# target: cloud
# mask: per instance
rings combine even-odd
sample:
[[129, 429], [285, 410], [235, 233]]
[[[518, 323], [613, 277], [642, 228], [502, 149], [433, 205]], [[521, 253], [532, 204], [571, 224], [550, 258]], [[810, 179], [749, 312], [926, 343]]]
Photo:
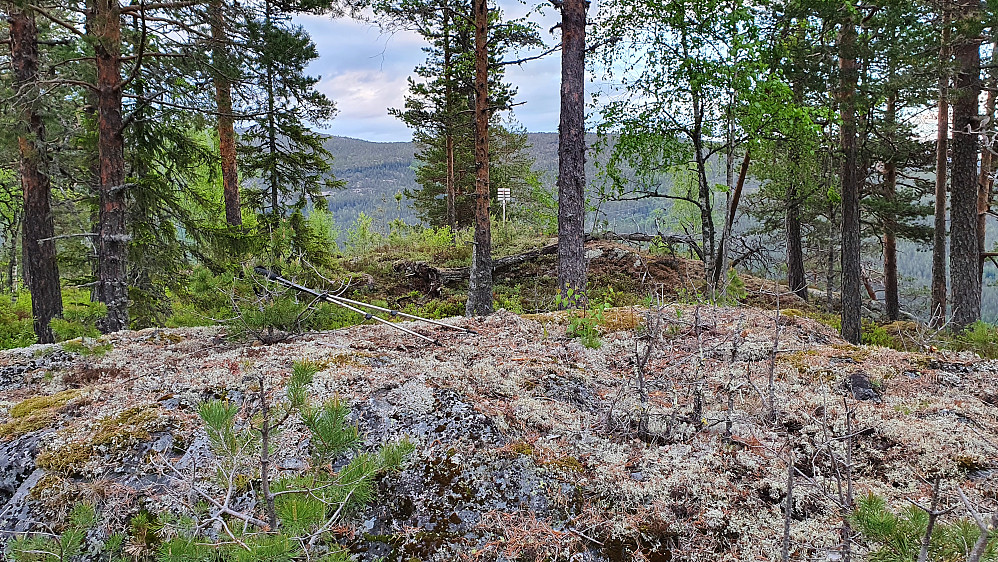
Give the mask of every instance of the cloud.
[[407, 83], [405, 76], [392, 76], [385, 72], [372, 70], [350, 70], [319, 82], [319, 89], [335, 100], [342, 114], [353, 119], [376, 119], [387, 115], [387, 108], [403, 106]]

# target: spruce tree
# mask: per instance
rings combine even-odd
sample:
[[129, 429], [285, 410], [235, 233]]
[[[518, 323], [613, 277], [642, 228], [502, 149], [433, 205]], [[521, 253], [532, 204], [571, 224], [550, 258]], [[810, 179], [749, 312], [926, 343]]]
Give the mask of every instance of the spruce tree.
[[248, 74], [258, 87], [246, 102], [245, 113], [257, 115], [242, 135], [239, 147], [244, 173], [248, 176], [259, 178], [262, 188], [253, 193], [249, 202], [267, 215], [264, 225], [270, 230], [277, 228], [283, 217], [317, 202], [323, 203], [323, 191], [343, 186], [328, 174], [332, 155], [323, 146], [323, 137], [309, 128], [310, 123], [321, 124], [333, 117], [335, 110], [333, 102], [315, 89], [318, 79], [305, 73], [306, 66], [319, 55], [305, 30], [291, 22], [290, 14], [278, 10], [278, 6], [268, 0], [259, 12], [246, 21]]

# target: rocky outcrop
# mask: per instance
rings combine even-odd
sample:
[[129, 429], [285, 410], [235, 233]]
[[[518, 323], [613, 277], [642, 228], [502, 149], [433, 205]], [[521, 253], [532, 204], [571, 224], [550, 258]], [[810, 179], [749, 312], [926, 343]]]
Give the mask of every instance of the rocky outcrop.
[[[0, 352], [0, 499], [0, 542], [24, 531], [64, 528], [73, 502], [92, 502], [99, 516], [82, 559], [95, 559], [109, 535], [128, 531], [137, 514], [180, 513], [197, 517], [195, 486], [212, 492], [214, 455], [195, 408], [206, 399], [223, 399], [250, 415], [261, 407], [254, 390], [262, 378], [268, 388], [283, 389], [295, 360], [314, 361], [321, 366], [307, 390], [317, 403], [335, 396], [348, 403], [367, 450], [407, 437], [417, 446], [403, 470], [382, 476], [370, 504], [336, 522], [331, 534], [359, 560], [551, 559], [556, 560], [746, 560], [778, 553], [787, 520], [796, 555], [817, 558], [836, 554], [840, 511], [833, 496], [841, 454], [850, 446], [855, 493], [876, 493], [899, 505], [908, 500], [927, 502], [926, 476], [938, 475], [976, 500], [998, 488], [998, 365], [970, 354], [902, 352], [884, 348], [846, 345], [831, 329], [806, 318], [751, 309], [675, 305], [660, 310], [622, 309], [607, 312], [601, 348], [589, 349], [567, 336], [565, 313], [520, 317], [502, 311], [486, 319], [451, 319], [474, 329], [479, 335], [449, 333], [415, 322], [406, 325], [441, 340], [442, 346], [425, 345], [382, 326], [360, 326], [263, 347], [224, 340], [215, 329], [150, 330], [105, 336], [106, 355], [70, 353], [57, 346]], [[306, 430], [294, 416], [276, 439], [272, 462], [278, 474], [295, 474], [311, 466]], [[256, 474], [249, 470], [231, 503], [234, 509], [260, 515]], [[797, 476], [789, 520], [786, 479], [791, 460]]]

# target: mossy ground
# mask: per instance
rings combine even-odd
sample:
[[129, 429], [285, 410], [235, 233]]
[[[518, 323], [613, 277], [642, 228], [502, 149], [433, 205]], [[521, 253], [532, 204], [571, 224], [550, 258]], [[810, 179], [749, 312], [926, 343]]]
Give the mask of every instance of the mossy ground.
[[[854, 414], [856, 489], [887, 495], [893, 502], [926, 500], [919, 476], [939, 467], [956, 483], [998, 462], [985, 440], [994, 442], [994, 407], [984, 399], [998, 393], [990, 366], [968, 354], [931, 353], [931, 366], [924, 355], [875, 346], [846, 346], [829, 327], [791, 313], [780, 324], [780, 349], [772, 378], [782, 423], [771, 424], [765, 395], [770, 353], [747, 353], [736, 361], [728, 350], [736, 335], [745, 349], [773, 341], [774, 313], [751, 308], [669, 304], [662, 312], [625, 306], [604, 311], [603, 347], [591, 350], [566, 337], [567, 311], [530, 317], [501, 313], [482, 319], [454, 319], [479, 335], [448, 332], [414, 322], [405, 326], [440, 337], [445, 346], [422, 346], [381, 325], [307, 335], [281, 345], [259, 346], [217, 339], [218, 329], [181, 329], [168, 338], [153, 330], [111, 336], [113, 348], [101, 358], [75, 357], [73, 367], [30, 388], [37, 392], [64, 384], [67, 373], [88, 363], [95, 373], [83, 391], [92, 402], [68, 399], [51, 392], [28, 401], [19, 389], [19, 420], [55, 412], [36, 463], [51, 474], [31, 494], [46, 508], [83, 497], [85, 487], [107, 479], [123, 489], [96, 497], [102, 511], [117, 496], [130, 514], [146, 506], [169, 509], [171, 495], [143, 484], [126, 471], [136, 467], [150, 476], [162, 469], [141, 447], [169, 429], [176, 442], [194, 443], [198, 435], [188, 420], [199, 401], [216, 397], [245, 405], [254, 399], [247, 386], [262, 375], [274, 389], [284, 383], [291, 363], [304, 358], [322, 367], [307, 390], [317, 401], [336, 396], [355, 407], [356, 421], [375, 442], [405, 434], [418, 441], [422, 462], [397, 479], [385, 479], [377, 504], [396, 511], [370, 512], [335, 527], [336, 540], [363, 557], [374, 542], [398, 552], [453, 553], [471, 549], [512, 560], [597, 551], [604, 561], [688, 555], [687, 549], [762, 558], [779, 548], [774, 537], [782, 537], [787, 443], [827, 464], [821, 441], [828, 432], [843, 436], [844, 398]], [[794, 542], [824, 549], [840, 523], [838, 511], [808, 482], [798, 485], [799, 517], [790, 522]], [[647, 343], [639, 322], [651, 313], [663, 314], [677, 330], [663, 335], [646, 368], [647, 402], [640, 401], [635, 376], [635, 352]], [[882, 402], [858, 402], [846, 396], [841, 379], [851, 372], [864, 371], [882, 392]], [[275, 439], [275, 464], [300, 467], [301, 428], [290, 426]], [[254, 494], [253, 478], [243, 478], [233, 489], [248, 498]], [[832, 486], [829, 466], [823, 463], [811, 478]], [[187, 451], [174, 444], [165, 454], [177, 462]], [[648, 412], [650, 431], [638, 428], [639, 412]], [[204, 486], [215, 486], [214, 472], [199, 475]], [[725, 420], [732, 419], [732, 438], [723, 435]], [[411, 505], [419, 489], [426, 509]], [[991, 485], [994, 479], [982, 481], [969, 494]], [[127, 364], [128, 378], [111, 371]], [[942, 373], [941, 368], [960, 372], [956, 379]], [[569, 526], [605, 546], [571, 533]], [[729, 395], [732, 378], [742, 389]]]
[[50, 395], [38, 396], [26, 399], [15, 405], [9, 410], [8, 414], [11, 419], [7, 422], [0, 425], [0, 439], [10, 439], [51, 426], [58, 419], [58, 409], [64, 406], [81, 395], [81, 391], [76, 389], [69, 389]]
[[36, 466], [52, 472], [68, 475], [86, 474], [85, 467], [98, 456], [107, 457], [108, 461], [117, 454], [129, 450], [137, 444], [149, 440], [152, 433], [166, 428], [170, 423], [165, 419], [157, 405], [131, 407], [115, 416], [100, 419], [90, 428], [84, 431], [74, 428], [66, 430], [63, 434], [56, 436], [56, 445], [50, 445], [39, 454], [36, 460]]

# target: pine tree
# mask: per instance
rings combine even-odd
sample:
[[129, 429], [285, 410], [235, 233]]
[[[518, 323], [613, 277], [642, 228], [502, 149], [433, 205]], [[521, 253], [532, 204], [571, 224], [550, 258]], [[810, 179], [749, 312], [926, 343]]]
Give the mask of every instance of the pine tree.
[[[410, 80], [405, 108], [393, 108], [388, 111], [413, 129], [413, 140], [418, 150], [416, 176], [420, 189], [406, 192], [421, 219], [432, 225], [449, 225], [453, 231], [471, 225], [474, 219], [473, 193], [475, 188], [474, 119], [474, 28], [471, 24], [470, 3], [465, 0], [386, 0], [375, 4], [375, 12], [384, 18], [382, 25], [389, 29], [401, 28], [416, 31], [429, 42], [426, 62], [414, 69], [420, 80]], [[488, 44], [490, 114], [489, 123], [496, 146], [490, 146], [490, 193], [495, 194], [499, 188], [509, 188], [517, 193], [524, 193], [531, 172], [522, 166], [528, 160], [526, 137], [511, 130], [501, 118], [512, 105], [515, 91], [504, 79], [504, 56], [523, 48], [541, 45], [535, 27], [519, 21], [501, 22], [501, 12], [496, 9], [490, 15], [492, 22]]]
[[93, 24], [89, 30], [94, 44], [96, 63], [96, 108], [98, 159], [98, 214], [99, 218], [97, 300], [107, 306], [107, 315], [101, 322], [100, 327], [103, 332], [114, 332], [128, 328], [127, 246], [129, 239], [126, 227], [126, 212], [127, 190], [124, 148], [124, 124], [122, 114], [122, 94], [125, 79], [122, 75], [122, 42], [121, 7], [118, 0], [93, 0]]
[[912, 123], [904, 118], [912, 108], [925, 106], [931, 83], [922, 69], [931, 66], [933, 59], [923, 54], [931, 52], [933, 45], [925, 40], [932, 35], [928, 22], [932, 15], [917, 7], [890, 3], [870, 16], [866, 26], [877, 31], [871, 34], [864, 49], [863, 105], [870, 108], [863, 123], [861, 157], [862, 169], [868, 170], [863, 196], [865, 235], [876, 235], [882, 240], [883, 252], [885, 299], [887, 318], [893, 321], [900, 319], [900, 292], [897, 261], [897, 242], [899, 238], [923, 242], [931, 238], [931, 230], [924, 225], [924, 218], [931, 213], [931, 208], [921, 202], [930, 190], [928, 182], [918, 179], [916, 171], [930, 172], [931, 146], [921, 141]]
[[35, 333], [40, 343], [53, 343], [54, 336], [49, 322], [62, 314], [62, 299], [54, 236], [54, 224], [51, 206], [51, 182], [47, 171], [48, 159], [45, 144], [45, 125], [39, 112], [40, 90], [38, 83], [39, 52], [38, 47], [38, 34], [34, 13], [9, 3], [7, 7], [10, 33], [11, 60], [15, 73], [14, 87], [20, 99], [22, 109], [18, 140], [20, 155], [20, 173], [24, 204], [23, 231], [23, 243], [27, 283], [31, 292]]
[[980, 73], [980, 47], [981, 43], [978, 4], [969, 0], [959, 0], [956, 8], [959, 34], [955, 37], [954, 54], [956, 65], [955, 85], [952, 92], [953, 114], [951, 171], [950, 244], [950, 265], [952, 320], [956, 328], [965, 328], [981, 318], [980, 248], [977, 236], [978, 208], [978, 136], [979, 120], [978, 109], [981, 86]]
[[841, 334], [845, 340], [855, 344], [860, 343], [861, 317], [861, 244], [859, 163], [857, 156], [856, 95], [858, 79], [858, 71], [856, 59], [857, 38], [855, 6], [845, 2], [841, 8], [846, 15], [840, 26], [837, 43], [840, 76], [839, 83], [840, 146], [842, 151], [841, 170], [842, 226], [842, 320]]
[[574, 294], [574, 302], [585, 303], [586, 279], [587, 267], [584, 248], [585, 236], [585, 155], [586, 151], [585, 132], [585, 69], [587, 2], [583, 0], [554, 1], [561, 11], [562, 50], [561, 105], [559, 132], [559, 165], [558, 188], [559, 197], [558, 260], [558, 287], [563, 295]]
[[232, 95], [232, 83], [238, 71], [231, 54], [231, 26], [229, 22], [233, 17], [222, 0], [210, 0], [208, 14], [210, 19], [211, 39], [211, 68], [215, 91], [216, 111], [216, 122], [225, 208], [226, 223], [235, 227], [242, 224], [237, 157], [237, 148], [234, 124], [236, 116], [234, 113]]
[[490, 206], [489, 131], [490, 109], [489, 84], [488, 36], [490, 17], [487, 0], [472, 0], [475, 31], [475, 104], [474, 108], [475, 124], [475, 234], [465, 315], [487, 315], [493, 313], [493, 267]]
[[936, 157], [935, 174], [934, 227], [933, 238], [931, 300], [929, 315], [931, 327], [938, 328], [943, 325], [947, 316], [947, 291], [946, 274], [947, 240], [946, 232], [947, 228], [947, 180], [949, 117], [948, 91], [949, 85], [948, 66], [950, 54], [950, 20], [948, 11], [944, 8], [939, 18], [941, 26], [938, 69]]

